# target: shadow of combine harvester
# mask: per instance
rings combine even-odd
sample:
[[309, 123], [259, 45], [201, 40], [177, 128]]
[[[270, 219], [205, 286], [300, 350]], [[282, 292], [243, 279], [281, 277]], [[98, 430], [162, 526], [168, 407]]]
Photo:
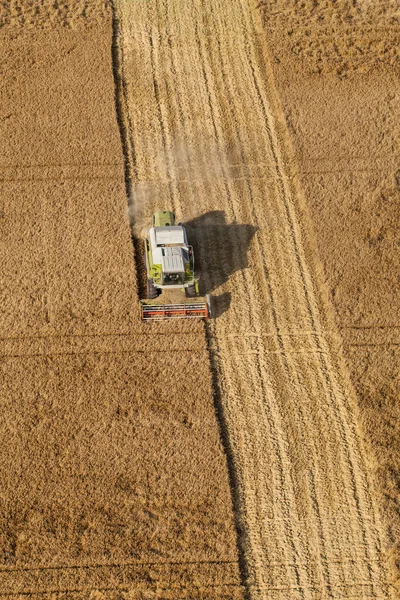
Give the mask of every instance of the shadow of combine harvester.
[[[231, 275], [248, 267], [248, 251], [250, 243], [257, 230], [255, 226], [247, 224], [227, 223], [224, 210], [217, 210], [208, 212], [185, 223], [188, 237], [194, 248], [194, 252], [197, 268], [200, 274], [200, 295], [204, 296], [213, 292], [229, 280]], [[229, 308], [231, 300], [231, 292], [225, 292], [219, 295], [212, 295], [212, 315], [215, 319], [222, 314]]]

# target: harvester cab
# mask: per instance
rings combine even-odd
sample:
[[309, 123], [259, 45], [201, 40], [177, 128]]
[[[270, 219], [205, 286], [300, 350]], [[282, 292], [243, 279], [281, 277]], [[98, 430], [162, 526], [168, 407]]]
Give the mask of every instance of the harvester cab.
[[147, 299], [140, 302], [142, 320], [161, 320], [175, 318], [210, 318], [210, 296], [200, 299], [198, 280], [194, 270], [194, 255], [192, 246], [188, 242], [185, 228], [182, 223], [175, 224], [175, 214], [170, 211], [160, 211], [153, 214], [152, 225], [147, 234], [145, 241], [145, 261], [147, 277]]

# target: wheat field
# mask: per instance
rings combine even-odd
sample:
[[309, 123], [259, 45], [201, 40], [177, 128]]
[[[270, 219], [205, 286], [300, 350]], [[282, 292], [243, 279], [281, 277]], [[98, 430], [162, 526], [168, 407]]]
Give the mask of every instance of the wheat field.
[[[382, 530], [371, 494], [368, 455], [363, 444], [355, 396], [343, 364], [340, 340], [324, 290], [285, 123], [276, 92], [258, 4], [240, 0], [171, 0], [51, 3], [14, 0], [0, 7], [3, 73], [0, 160], [1, 167], [2, 307], [0, 325], [2, 404], [0, 467], [0, 598], [125, 600], [142, 599], [250, 599], [385, 598], [390, 596], [382, 550]], [[215, 319], [208, 323], [140, 324], [137, 302], [140, 284], [140, 237], [156, 209], [172, 209], [187, 226], [201, 274], [201, 293], [212, 293]]]

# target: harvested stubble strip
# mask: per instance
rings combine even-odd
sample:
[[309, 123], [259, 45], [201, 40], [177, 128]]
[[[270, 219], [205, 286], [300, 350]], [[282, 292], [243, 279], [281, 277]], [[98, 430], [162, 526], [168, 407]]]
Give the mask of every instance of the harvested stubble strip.
[[[127, 104], [135, 140], [136, 170], [139, 183], [158, 181], [146, 209], [150, 214], [159, 202], [177, 212], [179, 219], [189, 218], [205, 225], [197, 235], [200, 259], [209, 289], [223, 293], [229, 308], [210, 328], [213, 338], [213, 357], [225, 433], [237, 486], [235, 500], [242, 534], [240, 545], [246, 565], [250, 595], [258, 599], [275, 592], [287, 597], [313, 598], [317, 594], [340, 598], [345, 590], [355, 597], [385, 597], [387, 590], [381, 565], [380, 526], [376, 519], [352, 390], [344, 370], [331, 316], [320, 288], [320, 269], [315, 265], [302, 214], [303, 206], [287, 141], [287, 134], [276, 97], [256, 6], [236, 0], [201, 0], [146, 3], [116, 2]], [[254, 165], [264, 165], [265, 177], [260, 176]]]

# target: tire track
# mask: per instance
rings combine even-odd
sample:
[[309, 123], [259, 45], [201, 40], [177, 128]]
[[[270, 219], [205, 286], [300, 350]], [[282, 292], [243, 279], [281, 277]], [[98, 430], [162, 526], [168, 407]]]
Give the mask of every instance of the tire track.
[[[307, 287], [305, 270], [303, 266], [298, 244], [296, 240], [295, 230], [288, 200], [289, 194], [283, 193], [285, 199], [285, 206], [290, 224], [296, 258], [298, 263], [302, 281], [304, 293], [307, 299], [307, 304], [314, 328], [316, 327], [313, 309], [315, 303], [311, 301], [308, 292], [312, 293], [312, 283]], [[344, 431], [343, 420], [343, 416], [335, 415], [338, 421], [342, 420], [341, 427], [342, 442], [345, 446], [348, 459], [348, 463], [351, 467], [351, 481], [354, 492], [354, 496], [358, 511], [361, 527], [363, 526], [361, 514], [360, 501], [357, 489], [360, 485], [360, 477], [357, 478], [353, 469], [358, 467], [355, 463], [354, 452], [352, 457], [351, 449], [348, 445], [348, 437]], [[329, 356], [329, 353], [323, 352], [319, 355], [322, 367], [321, 372], [325, 377], [331, 401], [331, 406], [337, 409], [337, 404], [335, 401], [335, 395], [340, 394], [340, 389], [335, 391], [333, 382], [329, 377], [329, 373], [333, 371], [328, 366], [325, 360], [325, 356]], [[366, 551], [368, 554], [368, 549], [373, 545], [373, 541], [367, 539], [365, 528], [363, 528], [363, 534]], [[280, 163], [279, 156], [276, 152], [275, 157], [275, 163], [278, 169]], [[264, 109], [264, 116], [267, 123], [269, 117], [267, 109]], [[284, 175], [278, 181], [284, 188], [285, 180]], [[319, 338], [317, 338], [317, 343], [320, 350], [322, 349]], [[357, 436], [353, 437], [357, 442]], [[271, 147], [272, 145], [272, 135], [271, 137]], [[369, 557], [367, 553], [367, 561]], [[254, 74], [254, 67], [252, 69]], [[258, 95], [261, 97], [257, 90]], [[361, 452], [359, 454], [361, 458]]]

